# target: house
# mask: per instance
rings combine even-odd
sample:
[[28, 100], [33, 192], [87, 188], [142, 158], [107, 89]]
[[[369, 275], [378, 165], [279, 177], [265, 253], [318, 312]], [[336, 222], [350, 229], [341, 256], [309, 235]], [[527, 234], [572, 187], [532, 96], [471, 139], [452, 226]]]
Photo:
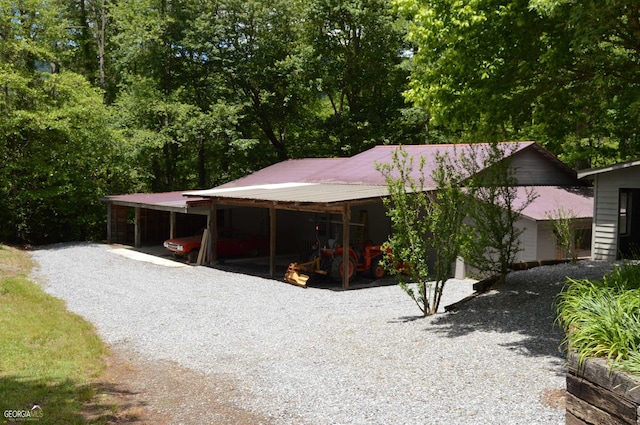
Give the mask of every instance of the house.
[[622, 258], [636, 258], [640, 253], [640, 159], [608, 166], [584, 170], [577, 172], [578, 178], [592, 180], [594, 185], [594, 200], [592, 242], [591, 252], [593, 260], [614, 260]]
[[[350, 158], [308, 158], [283, 161], [244, 177], [211, 189], [183, 192], [185, 205], [193, 198], [199, 206], [205, 201], [209, 202], [208, 228], [223, 225], [241, 225], [252, 231], [258, 230], [271, 236], [270, 275], [274, 274], [274, 254], [297, 253], [309, 248], [318, 237], [323, 244], [337, 242], [346, 246], [355, 241], [371, 241], [378, 244], [386, 240], [391, 231], [391, 225], [381, 199], [388, 196], [386, 181], [375, 165], [382, 163], [390, 163], [397, 146], [377, 146]], [[576, 173], [549, 152], [534, 142], [511, 142], [501, 144], [514, 170], [522, 192], [528, 187], [536, 191], [537, 199], [523, 211], [523, 216], [518, 225], [524, 229], [519, 261], [555, 259], [557, 254], [550, 218], [559, 207], [571, 208], [587, 227], [591, 226], [592, 197], [576, 177]], [[436, 154], [458, 155], [470, 145], [412, 145], [403, 147], [412, 158], [425, 157], [425, 190], [434, 190], [436, 185], [430, 180], [431, 172], [436, 167]], [[119, 202], [118, 197], [105, 197], [107, 203]], [[208, 258], [217, 258], [214, 250]], [[348, 288], [348, 280], [342, 286]], [[170, 227], [168, 234], [175, 228]]]

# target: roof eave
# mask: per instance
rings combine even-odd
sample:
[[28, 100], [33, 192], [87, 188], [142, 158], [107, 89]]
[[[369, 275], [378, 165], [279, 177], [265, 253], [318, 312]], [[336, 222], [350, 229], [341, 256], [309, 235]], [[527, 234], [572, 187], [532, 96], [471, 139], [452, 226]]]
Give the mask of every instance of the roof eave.
[[640, 166], [640, 159], [622, 163], [582, 170], [577, 172], [578, 179], [587, 178], [596, 175], [619, 170], [636, 166]]

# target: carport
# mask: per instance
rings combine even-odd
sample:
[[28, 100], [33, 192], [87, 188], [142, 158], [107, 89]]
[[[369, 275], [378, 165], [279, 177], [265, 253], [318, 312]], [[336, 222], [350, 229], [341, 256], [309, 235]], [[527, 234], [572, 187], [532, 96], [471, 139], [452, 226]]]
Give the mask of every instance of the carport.
[[[215, 264], [219, 258], [216, 251], [219, 220], [218, 221], [219, 208], [228, 207], [261, 208], [268, 210], [270, 243], [269, 254], [269, 277], [275, 277], [276, 239], [277, 232], [276, 225], [277, 210], [329, 214], [336, 214], [341, 217], [342, 231], [342, 246], [350, 246], [350, 226], [359, 224], [352, 221], [352, 208], [361, 206], [381, 203], [382, 197], [387, 196], [387, 187], [378, 185], [329, 184], [315, 183], [275, 183], [236, 187], [230, 187], [186, 192], [182, 191], [159, 193], [143, 193], [108, 196], [100, 199], [107, 204], [107, 243], [124, 243], [139, 247], [144, 243], [152, 241], [160, 242], [166, 238], [166, 228], [168, 223], [170, 239], [179, 234], [190, 233], [185, 228], [189, 227], [187, 219], [181, 219], [182, 214], [202, 216], [205, 227], [209, 230], [203, 257], [204, 263]], [[349, 288], [348, 273], [343, 273], [342, 288]], [[343, 264], [348, 267], [348, 250], [343, 251]]]
[[[339, 214], [342, 218], [342, 246], [350, 246], [351, 211], [353, 207], [377, 203], [381, 203], [382, 197], [388, 196], [387, 186], [375, 185], [331, 184], [317, 183], [276, 183], [236, 187], [231, 187], [187, 192], [183, 195], [193, 199], [207, 199], [210, 203], [210, 241], [207, 245], [207, 257], [215, 262], [217, 258], [216, 248], [217, 226], [216, 214], [219, 207], [223, 205], [256, 208], [266, 208], [269, 212], [269, 225], [270, 245], [269, 274], [272, 278], [275, 273], [276, 229], [276, 215], [278, 210], [285, 210], [316, 213]], [[348, 250], [344, 249], [343, 254], [343, 265], [345, 269], [343, 274], [342, 287], [346, 290], [349, 286], [347, 267], [349, 262]]]
[[140, 193], [108, 196], [99, 199], [107, 204], [107, 243], [120, 243], [131, 244], [136, 247], [140, 247], [142, 243], [152, 241], [157, 242], [166, 239], [167, 235], [159, 229], [169, 227], [169, 237], [173, 238], [178, 232], [187, 233], [192, 230], [187, 220], [180, 220], [178, 213], [182, 214], [204, 216], [203, 221], [208, 226], [211, 208], [209, 199], [199, 197], [185, 198], [182, 191], [154, 193]]

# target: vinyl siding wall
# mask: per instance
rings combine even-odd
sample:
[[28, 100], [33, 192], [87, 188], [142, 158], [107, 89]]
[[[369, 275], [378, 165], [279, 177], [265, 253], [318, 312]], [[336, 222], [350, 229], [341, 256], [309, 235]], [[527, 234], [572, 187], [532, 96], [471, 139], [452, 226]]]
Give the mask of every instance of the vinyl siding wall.
[[521, 251], [519, 251], [516, 257], [516, 262], [525, 262], [537, 260], [537, 254], [538, 236], [537, 223], [527, 218], [522, 218], [514, 225], [519, 229], [524, 230], [520, 236], [520, 245]]
[[567, 170], [552, 162], [539, 152], [534, 149], [527, 149], [513, 155], [511, 161], [511, 165], [515, 170], [516, 177], [519, 185], [525, 186], [546, 185], [559, 186], [576, 184], [576, 178], [566, 171]]
[[607, 173], [597, 174], [594, 181], [595, 189], [595, 204], [592, 245], [592, 256], [594, 260], [614, 260], [617, 258], [618, 244], [619, 189], [623, 188], [640, 188], [640, 167], [629, 168], [612, 171]]
[[554, 260], [558, 258], [557, 247], [557, 239], [553, 231], [553, 225], [549, 222], [540, 222], [538, 225], [538, 238], [537, 255], [536, 260]]

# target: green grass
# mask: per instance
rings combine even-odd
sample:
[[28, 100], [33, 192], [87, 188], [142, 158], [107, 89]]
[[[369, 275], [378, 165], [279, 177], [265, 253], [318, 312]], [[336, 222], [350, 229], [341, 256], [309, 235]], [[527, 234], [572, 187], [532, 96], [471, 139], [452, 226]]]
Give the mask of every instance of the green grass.
[[41, 414], [36, 423], [41, 424], [82, 424], [87, 423], [81, 413], [82, 406], [92, 398], [96, 391], [92, 382], [104, 369], [104, 358], [106, 347], [96, 334], [94, 328], [80, 317], [67, 311], [64, 302], [45, 293], [40, 286], [30, 281], [28, 276], [33, 265], [27, 253], [0, 244], [0, 424], [10, 423], [3, 413], [7, 410], [17, 411], [30, 410], [35, 404], [41, 407]]
[[567, 289], [559, 296], [558, 309], [558, 320], [563, 325], [566, 334], [565, 343], [568, 349], [576, 351], [581, 361], [589, 357], [602, 357], [609, 360], [612, 368], [623, 370], [640, 375], [640, 264], [626, 263], [617, 267], [601, 281], [579, 280], [569, 280]]

